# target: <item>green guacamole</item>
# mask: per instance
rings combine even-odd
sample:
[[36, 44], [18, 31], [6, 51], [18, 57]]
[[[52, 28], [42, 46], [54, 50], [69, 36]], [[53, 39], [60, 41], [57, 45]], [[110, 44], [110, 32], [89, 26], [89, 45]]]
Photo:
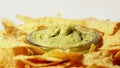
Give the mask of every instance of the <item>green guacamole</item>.
[[63, 24], [61, 25], [57, 25], [51, 26], [46, 29], [33, 32], [31, 36], [31, 38], [32, 42], [33, 42], [40, 45], [47, 47], [62, 48], [67, 48], [79, 46], [84, 44], [88, 42], [94, 38], [95, 36], [95, 31], [88, 31], [84, 32], [78, 29], [76, 29], [76, 25], [70, 24]]

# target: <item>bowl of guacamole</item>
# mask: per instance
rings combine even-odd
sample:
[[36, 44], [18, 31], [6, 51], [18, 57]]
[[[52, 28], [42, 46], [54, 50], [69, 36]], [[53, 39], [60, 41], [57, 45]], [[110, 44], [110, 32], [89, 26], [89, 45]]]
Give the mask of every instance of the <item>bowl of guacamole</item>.
[[94, 29], [83, 28], [82, 26], [82, 28], [79, 26], [71, 24], [62, 24], [60, 25], [54, 25], [47, 28], [43, 30], [41, 30], [33, 31], [33, 32], [29, 34], [28, 38], [27, 38], [29, 42], [38, 46], [46, 48], [50, 48], [52, 49], [54, 48], [67, 49], [81, 51], [81, 50], [88, 49], [90, 45], [90, 44], [95, 43], [97, 42], [99, 35]]

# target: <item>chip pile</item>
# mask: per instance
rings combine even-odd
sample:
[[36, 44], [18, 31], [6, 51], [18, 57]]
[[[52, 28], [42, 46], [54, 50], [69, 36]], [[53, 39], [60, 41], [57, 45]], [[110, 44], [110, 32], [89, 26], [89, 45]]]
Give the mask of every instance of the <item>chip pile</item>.
[[[77, 19], [77, 20], [61, 18], [59, 15], [56, 17], [50, 17], [34, 18], [26, 16], [18, 15], [15, 16], [24, 23], [22, 24], [16, 25], [11, 21], [5, 18], [1, 19], [4, 30], [0, 30], [0, 38], [1, 36], [0, 43], [0, 68], [120, 68], [120, 22], [111, 22], [108, 20], [98, 20], [94, 18]], [[98, 31], [100, 35], [100, 39], [98, 43], [96, 44], [91, 44], [91, 46], [88, 53], [85, 54], [80, 52], [75, 52], [64, 50], [58, 49], [54, 49], [47, 52], [45, 51], [41, 48], [29, 43], [26, 38], [28, 34], [32, 32], [32, 31], [45, 29], [46, 28], [55, 24], [62, 24], [64, 23], [68, 23], [78, 25], [85, 27], [92, 28]], [[98, 47], [95, 46], [97, 45]]]

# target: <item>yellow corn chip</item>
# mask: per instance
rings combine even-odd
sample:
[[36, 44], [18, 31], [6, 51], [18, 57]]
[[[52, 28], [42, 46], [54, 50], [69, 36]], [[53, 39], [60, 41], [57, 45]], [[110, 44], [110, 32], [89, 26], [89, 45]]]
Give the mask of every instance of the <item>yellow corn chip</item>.
[[102, 45], [101, 49], [110, 48], [111, 47], [112, 48], [117, 46], [118, 48], [120, 45], [120, 30], [118, 30], [118, 31], [115, 35], [111, 35], [105, 34], [103, 37], [103, 47]]
[[90, 52], [94, 52], [96, 48], [95, 44], [91, 44], [89, 51]]
[[28, 34], [35, 30], [37, 30], [40, 25], [39, 20], [26, 16], [18, 15], [16, 15], [17, 18], [23, 22], [23, 24], [17, 27], [22, 30]]

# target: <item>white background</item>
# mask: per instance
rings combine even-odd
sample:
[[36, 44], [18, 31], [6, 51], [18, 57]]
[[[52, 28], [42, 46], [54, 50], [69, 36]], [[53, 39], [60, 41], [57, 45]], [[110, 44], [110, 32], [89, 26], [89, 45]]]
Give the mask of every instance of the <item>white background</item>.
[[[77, 18], [77, 19], [79, 18], [92, 17], [90, 16], [95, 17], [99, 19], [111, 19], [113, 21], [120, 21], [120, 0], [0, 0], [0, 18], [7, 18], [12, 20], [16, 22], [17, 23], [19, 23], [17, 19], [15, 17], [16, 14], [26, 15], [28, 16], [35, 17], [50, 16], [54, 16], [52, 17], [56, 16], [57, 13], [61, 13], [62, 15], [62, 17], [69, 18], [73, 18], [73, 19]], [[1, 24], [0, 27], [1, 29]]]

